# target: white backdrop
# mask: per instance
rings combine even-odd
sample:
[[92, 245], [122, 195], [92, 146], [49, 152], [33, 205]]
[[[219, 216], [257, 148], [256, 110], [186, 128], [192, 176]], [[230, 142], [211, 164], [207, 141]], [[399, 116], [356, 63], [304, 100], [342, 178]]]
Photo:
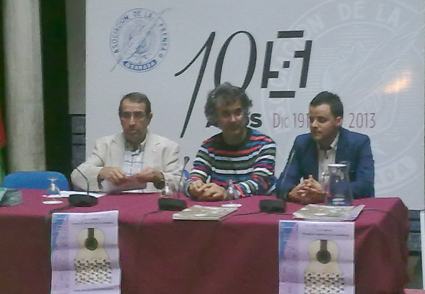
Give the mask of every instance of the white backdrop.
[[344, 128], [368, 134], [371, 138], [376, 170], [376, 193], [378, 197], [399, 196], [412, 209], [422, 209], [424, 205], [424, 40], [424, 0], [375, 0], [361, 1], [271, 0], [265, 1], [239, 0], [161, 0], [88, 0], [86, 10], [87, 21], [86, 30], [87, 40], [86, 75], [87, 154], [91, 151], [96, 138], [121, 131], [117, 113], [119, 99], [127, 93], [137, 91], [145, 93], [152, 100], [153, 119], [150, 127], [152, 131], [176, 141], [181, 145], [181, 156], [189, 155], [193, 159], [202, 141], [220, 130], [213, 127], [207, 127], [203, 109], [208, 91], [214, 88], [215, 83], [228, 81], [239, 86], [244, 86], [253, 102], [251, 125], [275, 139], [278, 147], [276, 175], [281, 173], [294, 139], [299, 134], [309, 131], [307, 114], [309, 101], [320, 91], [327, 90], [338, 94], [345, 105]]

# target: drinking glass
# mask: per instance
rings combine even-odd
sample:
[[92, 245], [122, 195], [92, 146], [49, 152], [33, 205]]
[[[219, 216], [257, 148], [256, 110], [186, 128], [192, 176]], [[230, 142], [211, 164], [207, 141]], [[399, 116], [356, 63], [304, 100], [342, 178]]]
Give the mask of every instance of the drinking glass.
[[173, 191], [168, 184], [169, 183], [165, 183], [165, 185], [161, 191], [161, 193], [160, 197], [164, 197], [173, 198]]
[[56, 182], [57, 178], [48, 178], [49, 181], [50, 179], [50, 184], [46, 191], [46, 197], [50, 199], [42, 202], [48, 204], [56, 204], [61, 203], [63, 202], [60, 197], [60, 190], [58, 186], [57, 186], [55, 182]]
[[329, 170], [326, 170], [322, 172], [322, 175], [319, 181], [322, 187], [322, 191], [324, 194], [324, 202], [328, 205], [329, 205], [330, 199], [329, 180]]

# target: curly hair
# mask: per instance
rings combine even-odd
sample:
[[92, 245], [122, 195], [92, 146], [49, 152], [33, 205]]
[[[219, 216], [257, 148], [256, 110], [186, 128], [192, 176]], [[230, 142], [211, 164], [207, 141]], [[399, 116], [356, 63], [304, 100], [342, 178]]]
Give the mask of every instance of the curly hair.
[[228, 82], [225, 82], [216, 87], [215, 89], [209, 92], [207, 97], [207, 101], [204, 108], [204, 112], [207, 119], [210, 124], [217, 127], [217, 108], [218, 104], [230, 105], [236, 103], [237, 101], [241, 101], [243, 111], [244, 119], [247, 126], [249, 119], [248, 120], [249, 110], [252, 106], [252, 101], [247, 95], [244, 89], [233, 85]]

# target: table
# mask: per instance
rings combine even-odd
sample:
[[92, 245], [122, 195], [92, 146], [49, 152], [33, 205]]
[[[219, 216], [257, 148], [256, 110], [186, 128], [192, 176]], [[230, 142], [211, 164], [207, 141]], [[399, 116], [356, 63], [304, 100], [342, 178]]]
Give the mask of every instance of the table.
[[[144, 293], [219, 294], [235, 293], [270, 294], [278, 293], [278, 221], [282, 219], [292, 219], [291, 215], [268, 214], [263, 213], [234, 216], [221, 222], [211, 221], [173, 221], [171, 210], [148, 214], [157, 210], [158, 195], [151, 194], [141, 195], [132, 194], [101, 197], [97, 206], [86, 208], [70, 208], [67, 212], [90, 212], [119, 209], [119, 232], [120, 262], [122, 270], [122, 294]], [[407, 209], [399, 198], [355, 199], [355, 205], [366, 204], [365, 209], [355, 222], [356, 294], [403, 293], [403, 286], [408, 282], [407, 265], [408, 254], [407, 239], [409, 230]], [[0, 292], [6, 294], [49, 293], [51, 275], [49, 245], [49, 226], [44, 220], [50, 209], [61, 205], [42, 205], [42, 190], [23, 190], [24, 203], [14, 207], [0, 207]], [[242, 205], [236, 214], [257, 212], [259, 200], [271, 198], [262, 195], [238, 200]], [[287, 212], [291, 213], [302, 207], [298, 204], [287, 203]], [[188, 206], [195, 204], [193, 200], [188, 200]], [[210, 205], [219, 205], [222, 203], [210, 203]]]

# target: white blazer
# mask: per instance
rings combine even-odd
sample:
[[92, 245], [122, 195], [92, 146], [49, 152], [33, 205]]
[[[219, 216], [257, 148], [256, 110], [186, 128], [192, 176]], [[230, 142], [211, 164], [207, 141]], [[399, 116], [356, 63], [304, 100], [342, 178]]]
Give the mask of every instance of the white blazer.
[[[165, 180], [171, 188], [176, 192], [181, 175], [182, 167], [179, 161], [179, 145], [175, 142], [164, 137], [149, 132], [147, 133], [143, 167], [151, 167], [163, 173]], [[124, 161], [125, 141], [123, 133], [103, 137], [97, 140], [92, 153], [87, 160], [78, 167], [81, 172], [88, 178], [90, 191], [99, 191], [101, 188], [97, 178], [100, 170], [104, 167], [122, 167]], [[71, 174], [71, 178], [73, 185], [84, 190], [87, 190], [87, 182], [79, 172], [75, 169]], [[153, 183], [147, 183], [147, 187], [143, 190], [146, 192], [160, 192], [154, 187]]]

